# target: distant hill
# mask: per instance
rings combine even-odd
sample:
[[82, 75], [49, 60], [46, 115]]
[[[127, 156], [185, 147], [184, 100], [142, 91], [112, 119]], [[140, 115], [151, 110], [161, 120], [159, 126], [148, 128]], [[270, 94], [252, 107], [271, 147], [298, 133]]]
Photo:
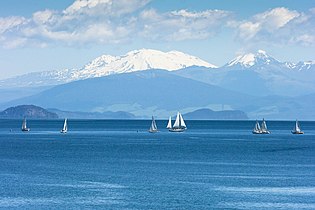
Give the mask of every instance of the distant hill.
[[[128, 117], [125, 113], [130, 113], [139, 118], [147, 118], [153, 115], [165, 118], [179, 111], [186, 113], [194, 110], [206, 108], [218, 111], [222, 106], [232, 110], [242, 110], [252, 119], [264, 118], [269, 119], [286, 119], [315, 120], [314, 108], [315, 94], [315, 61], [310, 61], [294, 63], [280, 61], [269, 55], [263, 50], [238, 56], [226, 64], [218, 68], [213, 65], [195, 57], [179, 52], [173, 51], [165, 53], [160, 51], [144, 49], [130, 52], [123, 56], [102, 55], [80, 69], [69, 69], [45, 72], [37, 72], [8, 79], [0, 80], [0, 109], [21, 104], [34, 104], [46, 108], [52, 107], [61, 110], [68, 110], [72, 112], [89, 112], [88, 116], [92, 118], [105, 117]], [[78, 116], [85, 113], [71, 113]]]
[[234, 110], [214, 111], [210, 109], [198, 109], [198, 110], [184, 114], [183, 117], [188, 120], [202, 120], [217, 119], [221, 119], [225, 120], [229, 119], [234, 120], [239, 120], [248, 119], [247, 115], [243, 111], [235, 110]]
[[311, 94], [315, 92], [315, 84], [314, 80], [315, 76], [315, 62], [301, 62], [297, 63], [281, 62], [266, 53], [262, 50], [257, 51], [259, 52], [245, 54], [237, 57], [225, 65], [219, 68], [208, 68], [204, 66], [191, 66], [173, 72], [176, 74], [188, 78], [214, 85], [227, 89], [255, 96], [261, 96], [276, 95], [293, 97], [307, 94]]
[[50, 112], [43, 108], [37, 106], [31, 105], [18, 105], [20, 106], [12, 107], [11, 107], [1, 112], [0, 113], [0, 118], [5, 119], [20, 119], [25, 117], [31, 119], [54, 119], [58, 118], [58, 115], [56, 113]]
[[42, 86], [40, 87], [25, 87], [7, 88], [0, 88], [0, 103], [3, 103], [20, 98], [33, 95], [39, 93], [52, 87], [53, 86]]
[[0, 80], [0, 87], [27, 87], [48, 86], [62, 84], [79, 80], [122, 73], [132, 72], [141, 70], [158, 69], [163, 69], [172, 71], [191, 66], [203, 66], [211, 68], [216, 68], [216, 66], [194, 56], [177, 51], [164, 52], [150, 49], [141, 49], [128, 52], [127, 54], [120, 56], [103, 55], [96, 58], [80, 69], [68, 69], [58, 70], [39, 72], [35, 72], [3, 80]]
[[121, 111], [113, 112], [109, 111], [105, 112], [77, 112], [63, 111], [56, 109], [49, 109], [47, 110], [56, 113], [57, 113], [60, 118], [82, 119], [135, 119], [136, 117], [136, 116], [130, 113]]
[[254, 101], [255, 97], [233, 91], [227, 90], [223, 88], [175, 75], [171, 72], [163, 70], [149, 70], [135, 72], [77, 81], [57, 86], [32, 96], [12, 101], [6, 107], [21, 103], [36, 104], [45, 108], [52, 107], [61, 110], [65, 110], [89, 112], [104, 112], [109, 111], [113, 112], [120, 111], [131, 113], [139, 117], [144, 116], [153, 116], [168, 117], [171, 113], [175, 113], [179, 110], [189, 109], [194, 110], [205, 107], [212, 108], [212, 106], [220, 107], [223, 105], [238, 109], [236, 106], [240, 106], [244, 103]]

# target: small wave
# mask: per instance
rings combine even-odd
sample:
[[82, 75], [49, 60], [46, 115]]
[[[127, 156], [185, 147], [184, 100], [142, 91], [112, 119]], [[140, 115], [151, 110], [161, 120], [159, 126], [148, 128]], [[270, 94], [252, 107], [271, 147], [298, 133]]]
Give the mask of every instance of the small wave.
[[277, 152], [288, 151], [292, 151], [305, 150], [310, 148], [308, 147], [289, 147], [287, 148], [283, 148], [273, 149], [263, 150], [260, 152]]
[[52, 187], [57, 187], [74, 188], [102, 188], [102, 189], [106, 188], [117, 189], [121, 188], [125, 188], [126, 187], [121, 185], [108, 183], [101, 182], [83, 181], [80, 182], [75, 184], [55, 184], [36, 184], [38, 185]]
[[41, 206], [47, 206], [47, 208], [53, 208], [56, 206], [70, 206], [83, 205], [81, 204], [88, 205], [104, 205], [123, 204], [123, 198], [119, 196], [95, 196], [85, 197], [77, 196], [79, 197], [65, 198], [67, 197], [45, 198], [34, 198], [16, 197], [12, 197], [0, 198], [0, 208], [28, 208], [32, 205], [35, 209]]
[[15, 197], [6, 197], [4, 198], [0, 198], [0, 207], [6, 208], [11, 207], [18, 207], [32, 205], [36, 205], [51, 204], [55, 204], [59, 203], [58, 199], [50, 198], [33, 198]]
[[150, 163], [169, 164], [182, 164], [201, 165], [216, 165], [231, 166], [235, 166], [262, 167], [290, 167], [294, 168], [307, 167], [315, 167], [315, 164], [280, 164], [260, 163], [251, 163], [225, 162], [214, 162], [194, 161], [173, 161], [153, 160], [149, 160], [129, 159], [125, 159], [125, 161], [136, 162]]
[[251, 193], [262, 193], [266, 194], [266, 193], [270, 194], [271, 193], [279, 194], [300, 195], [300, 194], [304, 195], [315, 195], [315, 187], [219, 187], [216, 189], [220, 191], [231, 192]]
[[294, 203], [282, 202], [284, 203], [276, 202], [223, 202], [218, 205], [219, 208], [224, 208], [243, 209], [258, 209], [256, 208], [262, 209], [260, 208], [269, 209], [286, 209], [284, 210], [293, 209], [315, 209], [315, 203]]

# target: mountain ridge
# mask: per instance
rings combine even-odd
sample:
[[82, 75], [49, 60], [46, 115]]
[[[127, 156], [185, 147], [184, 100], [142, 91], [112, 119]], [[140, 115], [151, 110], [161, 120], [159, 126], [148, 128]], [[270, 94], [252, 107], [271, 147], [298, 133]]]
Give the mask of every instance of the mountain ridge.
[[177, 51], [164, 52], [150, 49], [141, 49], [139, 50], [134, 50], [120, 56], [102, 55], [94, 59], [79, 69], [72, 69], [56, 70], [30, 73], [11, 78], [0, 80], [0, 87], [25, 87], [48, 86], [57, 85], [79, 80], [98, 77], [144, 70], [157, 69], [164, 69], [170, 71], [176, 71], [195, 66], [208, 68], [212, 71], [221, 70], [218, 72], [225, 72], [225, 70], [251, 70], [256, 72], [266, 79], [274, 78], [278, 77], [279, 72], [288, 77], [300, 78], [296, 75], [299, 72], [311, 72], [311, 73], [315, 72], [315, 62], [313, 61], [293, 63], [294, 62], [281, 62], [269, 55], [264, 50], [259, 50], [255, 53], [249, 53], [238, 56], [222, 66], [218, 67], [197, 57]]
[[76, 81], [70, 83], [59, 85], [35, 95], [13, 101], [1, 105], [6, 107], [14, 104], [29, 103], [33, 103], [47, 108], [52, 107], [63, 110], [97, 112], [112, 111], [123, 111], [131, 113], [138, 116], [143, 115], [149, 116], [153, 113], [162, 114], [165, 116], [169, 115], [168, 111], [176, 111], [177, 109], [186, 110], [193, 110], [211, 105], [221, 107], [222, 104], [228, 104], [241, 105], [243, 101], [248, 101], [253, 99], [254, 97], [228, 90], [215, 86], [178, 76], [167, 70], [153, 70], [134, 72], [123, 74], [117, 74], [106, 77], [102, 77]]
[[214, 111], [210, 109], [204, 108], [202, 109], [198, 109], [194, 111], [183, 114], [183, 117], [188, 120], [244, 120], [248, 119], [248, 116], [243, 111], [237, 110], [232, 110]]
[[61, 110], [71, 110], [71, 112], [116, 112], [120, 111], [130, 113], [136, 116], [136, 118], [147, 118], [153, 115], [166, 118], [172, 113], [179, 111], [184, 114], [195, 110], [204, 108], [211, 109], [215, 111], [228, 110], [241, 110], [247, 114], [250, 119], [262, 118], [273, 119], [315, 119], [315, 114], [313, 111], [313, 105], [315, 102], [315, 94], [304, 94], [304, 96], [294, 97], [274, 95], [268, 96], [259, 95], [253, 96], [226, 89], [213, 85], [176, 75], [175, 72], [154, 69], [156, 70], [141, 71], [122, 74], [118, 74], [102, 77], [76, 81], [56, 86], [35, 95], [15, 100], [1, 105], [3, 107], [13, 106], [17, 104], [34, 104], [46, 108], [52, 107]]
[[94, 59], [80, 69], [71, 69], [57, 70], [38, 72], [34, 72], [3, 80], [0, 80], [0, 87], [42, 86], [57, 85], [79, 80], [98, 77], [106, 76], [114, 74], [125, 73], [144, 70], [157, 69], [162, 69], [172, 71], [191, 66], [203, 66], [211, 68], [216, 68], [218, 67], [205, 61], [195, 56], [190, 55], [177, 51], [164, 52], [150, 49], [141, 49], [139, 50], [134, 50], [120, 56], [102, 55]]

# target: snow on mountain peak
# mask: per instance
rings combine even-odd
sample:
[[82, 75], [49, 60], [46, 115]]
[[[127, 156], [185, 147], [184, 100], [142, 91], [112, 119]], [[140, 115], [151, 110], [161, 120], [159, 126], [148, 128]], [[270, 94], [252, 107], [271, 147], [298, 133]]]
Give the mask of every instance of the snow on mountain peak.
[[255, 63], [255, 54], [249, 53], [247, 54], [238, 56], [234, 59], [230, 61], [227, 65], [228, 66], [233, 66], [239, 64], [243, 66], [248, 67], [253, 66]]
[[106, 65], [110, 63], [115, 60], [115, 57], [110, 55], [103, 55], [99, 57], [91, 61], [91, 62], [84, 66], [84, 69], [92, 69], [97, 68], [101, 66]]
[[258, 54], [267, 56], [267, 55], [266, 51], [262, 50], [258, 50], [257, 53]]
[[253, 66], [257, 64], [269, 64], [272, 62], [280, 62], [270, 56], [263, 50], [259, 50], [254, 54], [255, 53], [250, 53], [243, 55], [238, 56], [234, 59], [229, 62], [226, 66], [232, 67], [231, 66], [239, 65], [243, 67], [248, 68]]
[[[164, 52], [150, 49], [141, 49], [131, 51], [123, 55], [119, 56], [103, 55], [93, 60], [80, 69], [72, 69], [56, 70], [41, 72], [35, 72], [4, 80], [0, 80], [0, 87], [44, 86], [60, 84], [83, 79], [99, 77], [115, 74], [131, 72], [152, 69], [163, 69], [171, 71], [177, 70], [192, 66], [198, 66], [212, 68], [217, 68], [217, 67], [197, 57], [177, 51]], [[315, 68], [315, 61], [293, 63], [289, 62], [281, 62], [271, 57], [264, 50], [259, 50], [255, 53], [250, 53], [238, 56], [222, 67], [228, 67], [232, 70], [246, 69], [249, 68], [268, 78], [276, 74], [286, 74], [286, 72], [299, 71], [313, 71]]]
[[171, 71], [191, 66], [203, 66], [213, 68], [218, 68], [211, 64], [196, 57], [180, 52], [176, 51], [164, 52], [156, 50], [148, 49], [140, 49], [131, 51], [121, 56], [114, 56], [104, 55], [99, 57], [95, 59], [80, 70], [76, 71], [73, 76], [80, 78], [85, 78], [105, 76], [110, 74], [123, 73], [151, 69], [163, 69]]
[[211, 64], [196, 57], [177, 51], [164, 52], [156, 50], [150, 49], [140, 49], [138, 50], [134, 50], [129, 52], [124, 55], [119, 56], [103, 55], [95, 59], [86, 65], [81, 69], [72, 72], [71, 77], [72, 80], [84, 79], [89, 78], [105, 76], [113, 74], [132, 72], [137, 71], [151, 69], [163, 69], [171, 71], [180, 69], [191, 66], [202, 66], [212, 68], [218, 68]]

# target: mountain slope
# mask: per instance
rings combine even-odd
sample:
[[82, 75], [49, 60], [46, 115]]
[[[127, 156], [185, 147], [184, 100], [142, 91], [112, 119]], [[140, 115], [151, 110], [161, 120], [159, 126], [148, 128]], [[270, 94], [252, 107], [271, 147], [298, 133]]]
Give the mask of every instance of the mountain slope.
[[184, 114], [183, 117], [187, 120], [214, 120], [212, 119], [221, 120], [229, 120], [233, 119], [234, 120], [238, 119], [239, 120], [243, 120], [248, 119], [247, 115], [243, 112], [238, 110], [232, 110], [218, 111], [214, 111], [210, 109], [200, 109]]
[[198, 109], [207, 108], [217, 111], [226, 110], [240, 110], [245, 112], [250, 119], [259, 119], [264, 117], [268, 119], [315, 119], [315, 114], [313, 110], [315, 95], [311, 94], [297, 97], [287, 97], [274, 95], [270, 96], [251, 96], [233, 91], [227, 90], [220, 87], [175, 75], [174, 72], [162, 70], [150, 70], [144, 71], [113, 75], [109, 76], [77, 81], [57, 86], [32, 96], [17, 100], [1, 105], [3, 107], [13, 106], [19, 104], [35, 104], [47, 108], [56, 108], [62, 110], [93, 112], [114, 112], [121, 111], [130, 113], [134, 115], [138, 118], [147, 118], [153, 115], [165, 118], [180, 111], [184, 114]]
[[272, 64], [281, 65], [281, 62], [270, 56], [264, 51], [263, 50], [259, 50], [255, 53], [250, 53], [238, 56], [229, 62], [224, 66], [229, 67], [236, 67], [249, 68], [253, 66], [271, 65]]
[[141, 70], [158, 69], [163, 69], [171, 71], [191, 66], [203, 66], [211, 68], [217, 68], [217, 67], [198, 58], [178, 51], [163, 52], [155, 50], [144, 49], [128, 52], [127, 54], [120, 56], [103, 55], [95, 59], [80, 69], [68, 69], [56, 71], [50, 71], [31, 73], [0, 81], [0, 87], [15, 87], [42, 86], [62, 84], [78, 80], [106, 76], [114, 74], [133, 72]]
[[54, 107], [62, 110], [81, 111], [124, 111], [129, 112], [138, 116], [145, 115], [150, 116], [154, 114], [165, 117], [169, 116], [170, 112], [175, 112], [178, 110], [191, 111], [199, 108], [210, 107], [221, 107], [223, 103], [227, 107], [236, 107], [247, 101], [248, 102], [255, 98], [232, 91], [225, 90], [219, 87], [174, 75], [170, 72], [163, 70], [150, 70], [123, 74], [118, 74], [105, 77], [83, 80], [60, 85], [33, 96], [14, 101], [13, 104], [20, 103], [33, 103], [45, 107]]
[[198, 67], [194, 66], [179, 70], [174, 73], [188, 78], [219, 86], [226, 89], [233, 90], [247, 94], [258, 96], [274, 95], [274, 94], [286, 96], [295, 96], [303, 94], [315, 93], [315, 65], [311, 62], [300, 62], [296, 64], [285, 62], [281, 62], [268, 55], [266, 52], [261, 50], [256, 53], [251, 53], [239, 56], [232, 60], [222, 67], [216, 69], [212, 69], [204, 67]]
[[80, 69], [68, 69], [57, 71], [52, 71], [32, 73], [0, 81], [0, 87], [6, 87], [7, 92], [2, 93], [10, 96], [11, 88], [22, 87], [41, 87], [49, 85], [56, 85], [84, 79], [106, 76], [114, 74], [125, 73], [143, 70], [156, 69], [164, 69], [173, 72], [178, 75], [224, 88], [247, 94], [263, 96], [274, 94], [288, 96], [294, 96], [315, 93], [315, 66], [314, 62], [301, 62], [297, 63], [281, 62], [269, 55], [265, 51], [260, 50], [255, 53], [250, 53], [238, 56], [223, 66], [219, 68], [200, 59], [177, 51], [163, 52], [155, 50], [145, 49], [128, 52], [126, 55], [120, 56], [103, 55], [95, 59]]
[[101, 112], [78, 112], [64, 111], [56, 109], [49, 109], [47, 110], [56, 113], [59, 117], [60, 118], [80, 119], [134, 119], [135, 117], [134, 115], [129, 113], [120, 111], [116, 112], [110, 112], [110, 111], [99, 113]]

